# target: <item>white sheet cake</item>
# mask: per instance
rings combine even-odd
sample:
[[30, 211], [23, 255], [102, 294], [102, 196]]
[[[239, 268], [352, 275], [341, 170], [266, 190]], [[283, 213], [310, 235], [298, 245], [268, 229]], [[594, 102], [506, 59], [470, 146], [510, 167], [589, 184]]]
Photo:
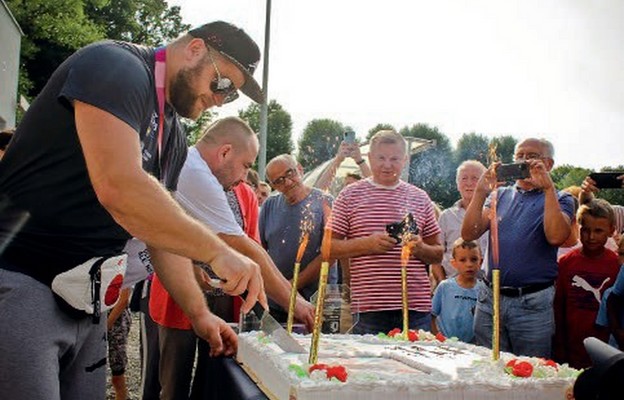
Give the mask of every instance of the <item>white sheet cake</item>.
[[[286, 353], [259, 332], [250, 332], [239, 335], [238, 360], [271, 398], [294, 400], [338, 399], [342, 400], [381, 399], [426, 399], [439, 400], [506, 399], [529, 400], [552, 399], [571, 399], [573, 384], [579, 372], [565, 365], [546, 366], [543, 360], [502, 353], [499, 361], [491, 361], [492, 355], [489, 349], [459, 342], [449, 341], [442, 343], [436, 340], [411, 342], [368, 335], [322, 335], [319, 346], [318, 363], [344, 366], [348, 375], [345, 383], [335, 378], [328, 379], [322, 370], [308, 375], [307, 354]], [[515, 376], [505, 371], [506, 363], [512, 359], [529, 362], [534, 368], [532, 376], [524, 378]], [[304, 347], [310, 348], [311, 335], [293, 335]]]

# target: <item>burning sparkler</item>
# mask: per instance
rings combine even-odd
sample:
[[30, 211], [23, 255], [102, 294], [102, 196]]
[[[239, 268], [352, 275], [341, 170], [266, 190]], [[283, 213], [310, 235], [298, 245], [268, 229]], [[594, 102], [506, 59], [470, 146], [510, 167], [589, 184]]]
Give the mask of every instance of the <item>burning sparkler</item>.
[[324, 203], [324, 210], [326, 216], [327, 216], [324, 230], [324, 234], [321, 247], [322, 260], [319, 278], [318, 293], [317, 297], [312, 338], [308, 363], [311, 364], [316, 364], [318, 359], [318, 348], [322, 324], [323, 322], [323, 311], [328, 277], [332, 230], [331, 229], [331, 211], [328, 204]]
[[[493, 317], [492, 356], [493, 360], [498, 360], [500, 356], [500, 279], [499, 256], [498, 224], [497, 215], [497, 194], [496, 181], [492, 186], [492, 190], [490, 206], [490, 232], [492, 259], [492, 282], [493, 304]], [[496, 151], [496, 144], [492, 143], [489, 147], [489, 152], [488, 157], [491, 164], [499, 160]]]

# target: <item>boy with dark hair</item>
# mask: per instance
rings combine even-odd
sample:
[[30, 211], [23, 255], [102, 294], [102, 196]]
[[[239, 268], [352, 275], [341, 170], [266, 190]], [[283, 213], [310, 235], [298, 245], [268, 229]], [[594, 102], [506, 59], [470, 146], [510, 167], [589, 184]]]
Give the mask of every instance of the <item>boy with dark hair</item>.
[[560, 258], [554, 306], [556, 328], [554, 346], [554, 359], [561, 363], [568, 363], [575, 368], [585, 368], [591, 366], [591, 361], [583, 345], [583, 340], [591, 335], [604, 341], [608, 341], [608, 330], [595, 324], [602, 296], [605, 290], [613, 284], [619, 270], [617, 255], [605, 247], [608, 238], [613, 234], [615, 219], [613, 210], [609, 203], [599, 198], [581, 206], [577, 214], [577, 219], [580, 229], [581, 248], [574, 250]]
[[454, 243], [450, 263], [459, 272], [456, 276], [441, 281], [435, 291], [432, 302], [432, 333], [440, 331], [447, 337], [456, 337], [465, 342], [474, 342], [474, 331], [473, 327], [474, 313], [478, 293], [476, 288], [477, 276], [481, 266], [482, 258], [480, 247], [476, 241], [466, 241], [459, 237]]

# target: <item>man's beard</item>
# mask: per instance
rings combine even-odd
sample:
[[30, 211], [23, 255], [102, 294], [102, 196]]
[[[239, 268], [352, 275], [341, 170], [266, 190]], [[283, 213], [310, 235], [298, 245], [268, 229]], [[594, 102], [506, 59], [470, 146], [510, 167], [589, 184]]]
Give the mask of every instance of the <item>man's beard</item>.
[[186, 68], [179, 71], [172, 82], [170, 90], [170, 96], [171, 104], [177, 113], [181, 116], [187, 118], [196, 118], [193, 114], [195, 105], [197, 100], [194, 89], [191, 83], [193, 79], [199, 72], [200, 66], [192, 68]]

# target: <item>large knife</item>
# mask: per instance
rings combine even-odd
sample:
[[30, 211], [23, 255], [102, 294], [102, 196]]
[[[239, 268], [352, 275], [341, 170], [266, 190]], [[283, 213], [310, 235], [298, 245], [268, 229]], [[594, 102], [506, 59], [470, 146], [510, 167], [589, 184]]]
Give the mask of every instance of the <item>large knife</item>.
[[[260, 327], [261, 331], [271, 338], [276, 345], [286, 352], [304, 354], [308, 352], [300, 343], [295, 340], [277, 320], [271, 316], [269, 310], [264, 308], [259, 302], [256, 302], [252, 308], [252, 310], [260, 320]], [[221, 288], [223, 282], [218, 279], [210, 279], [209, 283], [211, 287]], [[245, 300], [247, 292], [244, 292], [240, 297]]]

